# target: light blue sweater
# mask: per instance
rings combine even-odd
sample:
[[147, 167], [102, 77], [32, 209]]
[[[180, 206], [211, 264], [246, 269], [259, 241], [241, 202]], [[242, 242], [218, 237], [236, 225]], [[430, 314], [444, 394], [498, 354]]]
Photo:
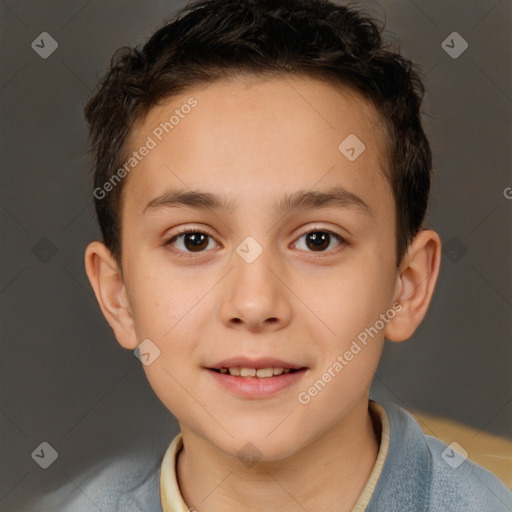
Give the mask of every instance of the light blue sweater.
[[[382, 403], [390, 423], [390, 441], [388, 453], [379, 480], [365, 512], [512, 512], [512, 492], [491, 473], [468, 460], [463, 460], [444, 443], [434, 437], [425, 435], [414, 418], [399, 406], [389, 403]], [[88, 481], [78, 489], [74, 486], [60, 490], [34, 505], [29, 510], [36, 512], [56, 511], [69, 512], [88, 512], [99, 509], [103, 512], [162, 512], [159, 489], [160, 467], [161, 460], [149, 461], [119, 459], [99, 471], [95, 467]]]
[[447, 445], [438, 439], [424, 434], [420, 426], [411, 415], [397, 405], [383, 404], [390, 422], [390, 444], [388, 454], [380, 478], [365, 512], [512, 512], [512, 493], [494, 474], [466, 459], [458, 466], [457, 456], [449, 449], [445, 452]]

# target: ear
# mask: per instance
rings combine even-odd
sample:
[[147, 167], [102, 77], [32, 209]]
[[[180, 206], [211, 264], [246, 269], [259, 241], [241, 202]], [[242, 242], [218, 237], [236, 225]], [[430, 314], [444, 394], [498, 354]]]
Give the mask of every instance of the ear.
[[395, 295], [395, 302], [400, 303], [401, 309], [387, 325], [384, 337], [397, 342], [406, 340], [412, 335], [423, 319], [430, 303], [439, 273], [441, 257], [441, 241], [439, 235], [433, 230], [422, 230], [416, 236], [411, 243], [401, 263], [398, 271]]
[[133, 317], [121, 271], [110, 251], [104, 244], [98, 241], [94, 241], [87, 246], [85, 253], [85, 269], [90, 282], [94, 290], [95, 295], [103, 314], [114, 332], [116, 338], [122, 347], [129, 349], [135, 349], [138, 345], [134, 327]]

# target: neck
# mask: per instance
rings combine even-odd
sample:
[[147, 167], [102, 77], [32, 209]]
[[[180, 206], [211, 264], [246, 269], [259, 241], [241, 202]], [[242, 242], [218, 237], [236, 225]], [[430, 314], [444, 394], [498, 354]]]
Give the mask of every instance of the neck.
[[278, 510], [285, 512], [302, 509], [311, 510], [332, 510], [332, 504], [336, 502], [336, 511], [350, 511], [355, 505], [369, 478], [376, 460], [379, 447], [380, 425], [375, 425], [368, 410], [367, 397], [355, 406], [339, 423], [301, 450], [282, 460], [261, 461], [250, 467], [220, 450], [188, 429], [182, 427], [184, 447], [177, 459], [177, 477], [182, 497], [189, 507], [200, 512], [211, 512], [221, 510], [225, 512], [243, 512], [251, 510]]

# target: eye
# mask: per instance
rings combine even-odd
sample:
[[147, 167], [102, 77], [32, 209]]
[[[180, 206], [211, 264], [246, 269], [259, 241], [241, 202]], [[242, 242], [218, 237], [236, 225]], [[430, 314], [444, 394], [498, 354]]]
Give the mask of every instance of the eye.
[[[348, 242], [341, 236], [331, 231], [319, 229], [314, 229], [300, 236], [294, 244], [298, 249], [316, 252], [326, 252], [326, 249], [332, 248], [331, 244], [333, 241], [337, 242], [335, 249], [348, 245]], [[303, 239], [302, 247], [300, 246]]]
[[[201, 231], [192, 229], [189, 229], [179, 234], [175, 235], [166, 242], [165, 245], [172, 245], [181, 252], [202, 252], [206, 249], [215, 247], [217, 245], [211, 236]], [[210, 247], [210, 241], [214, 245]]]
[[[331, 231], [316, 228], [301, 235], [293, 245], [299, 249], [311, 252], [327, 252], [328, 249], [335, 250], [349, 244], [343, 237]], [[164, 245], [171, 245], [180, 252], [185, 253], [199, 253], [218, 246], [213, 237], [202, 231], [194, 229], [187, 229], [175, 235], [168, 240]], [[336, 246], [333, 248], [333, 242]]]

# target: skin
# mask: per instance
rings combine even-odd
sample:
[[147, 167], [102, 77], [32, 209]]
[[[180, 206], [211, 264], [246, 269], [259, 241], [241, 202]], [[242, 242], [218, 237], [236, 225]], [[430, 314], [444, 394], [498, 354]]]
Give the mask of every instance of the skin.
[[[85, 253], [86, 270], [102, 310], [122, 347], [133, 350], [147, 337], [160, 348], [161, 355], [144, 370], [154, 391], [178, 420], [185, 443], [176, 467], [183, 500], [200, 512], [264, 510], [348, 511], [354, 506], [369, 477], [378, 454], [379, 441], [368, 408], [368, 394], [385, 338], [399, 342], [410, 337], [426, 313], [439, 272], [441, 242], [436, 232], [424, 229], [416, 235], [398, 269], [395, 263], [395, 204], [386, 173], [385, 132], [373, 106], [355, 93], [306, 77], [289, 76], [278, 78], [239, 77], [197, 88], [162, 102], [133, 128], [128, 147], [138, 149], [155, 128], [193, 95], [199, 103], [139, 164], [124, 182], [122, 213], [122, 273], [102, 242], [91, 242]], [[238, 355], [275, 357], [309, 368], [298, 383], [262, 400], [236, 397], [219, 386], [204, 367]], [[354, 338], [398, 302], [402, 309], [306, 406], [297, 400], [298, 393], [308, 389], [350, 346]], [[363, 199], [370, 212], [353, 205], [278, 212], [273, 210], [274, 202], [297, 190], [324, 191], [338, 185]], [[150, 201], [175, 188], [223, 194], [232, 202], [233, 211], [179, 206], [144, 209]], [[202, 252], [191, 252], [183, 237], [171, 240], [182, 229], [197, 228], [211, 237]], [[350, 134], [355, 134], [367, 147], [355, 161], [349, 161], [337, 147]], [[250, 235], [264, 250], [250, 265], [235, 250]], [[252, 467], [245, 466], [236, 454], [250, 440], [262, 455]], [[347, 241], [342, 244], [333, 236], [320, 251], [304, 235], [320, 231], [336, 233]]]

